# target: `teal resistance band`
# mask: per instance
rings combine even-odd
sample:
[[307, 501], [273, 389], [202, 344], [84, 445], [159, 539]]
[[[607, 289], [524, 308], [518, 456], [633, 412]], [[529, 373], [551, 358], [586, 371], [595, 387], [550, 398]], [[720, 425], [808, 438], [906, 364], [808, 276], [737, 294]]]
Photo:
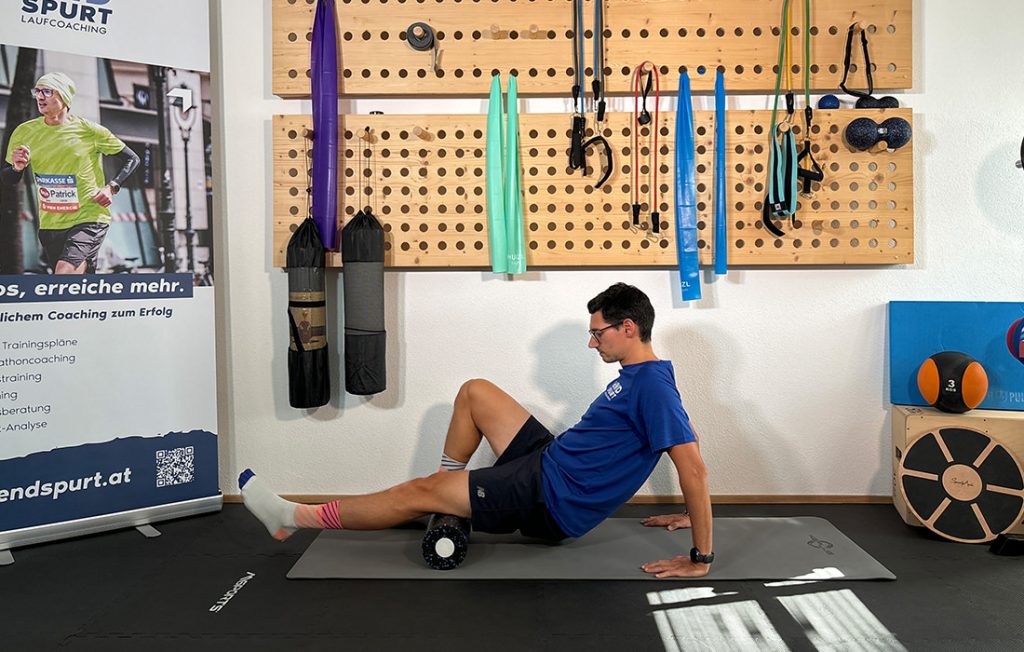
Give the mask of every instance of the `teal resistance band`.
[[787, 116], [782, 122], [778, 121], [778, 106], [782, 78], [784, 74], [790, 74], [787, 63], [790, 56], [789, 37], [790, 26], [789, 19], [790, 0], [784, 0], [783, 6], [777, 74], [770, 132], [768, 176], [768, 192], [763, 213], [763, 220], [766, 228], [777, 235], [782, 235], [781, 230], [771, 223], [769, 216], [783, 217], [795, 214], [797, 206], [797, 154], [795, 138], [792, 132], [792, 118], [794, 110], [794, 98], [791, 88], [786, 92]]
[[507, 103], [507, 142], [504, 186], [505, 190], [505, 219], [507, 230], [507, 255], [508, 259], [507, 272], [511, 274], [523, 274], [526, 270], [523, 212], [520, 175], [521, 177], [518, 130], [517, 78], [513, 74], [509, 80]]
[[686, 301], [700, 299], [699, 262], [697, 242], [695, 160], [694, 128], [690, 84], [688, 74], [684, 71], [680, 76], [677, 100], [674, 185], [675, 189], [675, 207], [677, 251], [682, 299]]
[[727, 273], [728, 265], [728, 251], [726, 213], [726, 167], [725, 163], [726, 153], [726, 110], [724, 76], [722, 71], [718, 70], [716, 75], [715, 88], [715, 229], [714, 256], [714, 270], [716, 275], [723, 275]]
[[[811, 64], [810, 52], [812, 35], [809, 28], [810, 20], [810, 0], [805, 0], [804, 7], [804, 30], [803, 34], [804, 48], [803, 70], [804, 74], [804, 93], [805, 105], [804, 112], [805, 120], [803, 132], [803, 146], [797, 158], [797, 173], [802, 182], [802, 195], [810, 198], [813, 194], [813, 187], [812, 182], [824, 182], [824, 171], [814, 157], [812, 152], [811, 139], [813, 128], [813, 111], [810, 98], [810, 84], [809, 79]], [[866, 71], [870, 75], [870, 63], [866, 63]]]
[[492, 80], [488, 110], [488, 116], [486, 140], [486, 171], [488, 226], [491, 264], [493, 273], [504, 273], [508, 271], [508, 253], [504, 187], [505, 179], [504, 165], [505, 153], [504, 119], [499, 75], [495, 75]]
[[762, 211], [762, 222], [767, 230], [779, 237], [785, 234], [770, 218], [794, 215], [797, 209], [797, 189], [798, 179], [803, 179], [803, 194], [810, 195], [813, 181], [821, 182], [824, 178], [823, 170], [813, 156], [810, 143], [813, 119], [809, 90], [810, 84], [810, 41], [812, 37], [810, 30], [811, 0], [804, 0], [804, 15], [802, 36], [804, 43], [803, 73], [805, 110], [804, 141], [802, 150], [797, 154], [796, 142], [792, 127], [794, 100], [791, 82], [786, 94], [787, 115], [782, 124], [777, 123], [778, 100], [783, 72], [790, 76], [792, 51], [789, 34], [791, 27], [789, 19], [790, 0], [785, 0], [783, 10], [778, 69], [773, 110], [769, 156], [768, 192]]

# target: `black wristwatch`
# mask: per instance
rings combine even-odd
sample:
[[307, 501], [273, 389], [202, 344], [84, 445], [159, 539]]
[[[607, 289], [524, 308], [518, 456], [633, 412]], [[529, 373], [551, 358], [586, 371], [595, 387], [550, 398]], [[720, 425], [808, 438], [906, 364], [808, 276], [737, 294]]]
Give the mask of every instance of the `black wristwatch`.
[[107, 184], [110, 189], [112, 195], [116, 195], [121, 189], [121, 185], [116, 182], [112, 180]]
[[714, 561], [715, 555], [713, 551], [707, 554], [701, 554], [697, 547], [692, 547], [690, 553], [690, 558], [691, 562], [696, 563], [710, 564]]

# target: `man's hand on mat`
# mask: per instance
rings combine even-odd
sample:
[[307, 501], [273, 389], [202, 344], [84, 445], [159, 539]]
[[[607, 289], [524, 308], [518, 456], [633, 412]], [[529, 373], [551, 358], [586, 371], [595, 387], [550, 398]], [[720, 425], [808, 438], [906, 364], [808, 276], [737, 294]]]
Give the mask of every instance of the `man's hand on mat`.
[[670, 514], [668, 515], [661, 515], [648, 517], [641, 520], [641, 524], [647, 527], [664, 527], [670, 531], [678, 529], [691, 528], [691, 521], [688, 514]]
[[693, 563], [688, 556], [677, 556], [669, 560], [663, 560], [650, 562], [641, 566], [641, 569], [648, 573], [654, 574], [656, 578], [681, 577], [701, 577], [707, 575], [710, 569], [710, 564]]

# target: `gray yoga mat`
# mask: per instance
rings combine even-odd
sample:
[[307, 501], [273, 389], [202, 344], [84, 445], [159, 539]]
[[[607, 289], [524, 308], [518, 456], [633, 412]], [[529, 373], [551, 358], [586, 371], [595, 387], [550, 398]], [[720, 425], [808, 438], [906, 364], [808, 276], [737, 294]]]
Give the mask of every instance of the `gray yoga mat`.
[[[287, 574], [288, 579], [502, 579], [631, 580], [655, 579], [638, 568], [644, 563], [688, 553], [691, 546], [691, 531], [643, 527], [637, 519], [610, 518], [581, 538], [550, 545], [516, 535], [493, 535], [473, 532], [467, 558], [457, 570], [437, 571], [426, 567], [421, 554], [422, 530], [412, 528], [370, 532], [324, 530]], [[896, 579], [892, 573], [824, 519], [813, 517], [791, 518], [715, 518], [714, 523], [714, 544], [716, 559], [707, 580]]]

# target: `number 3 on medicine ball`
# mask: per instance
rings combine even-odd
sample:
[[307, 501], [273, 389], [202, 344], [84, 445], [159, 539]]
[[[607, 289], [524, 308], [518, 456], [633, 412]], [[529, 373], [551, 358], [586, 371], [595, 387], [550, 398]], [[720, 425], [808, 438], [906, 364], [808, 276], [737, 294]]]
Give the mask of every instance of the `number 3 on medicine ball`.
[[945, 351], [933, 355], [924, 361], [919, 369], [917, 379], [918, 388], [926, 402], [941, 411], [953, 413], [963, 413], [980, 405], [986, 396], [988, 385], [987, 375], [981, 364], [967, 354], [954, 351]]

